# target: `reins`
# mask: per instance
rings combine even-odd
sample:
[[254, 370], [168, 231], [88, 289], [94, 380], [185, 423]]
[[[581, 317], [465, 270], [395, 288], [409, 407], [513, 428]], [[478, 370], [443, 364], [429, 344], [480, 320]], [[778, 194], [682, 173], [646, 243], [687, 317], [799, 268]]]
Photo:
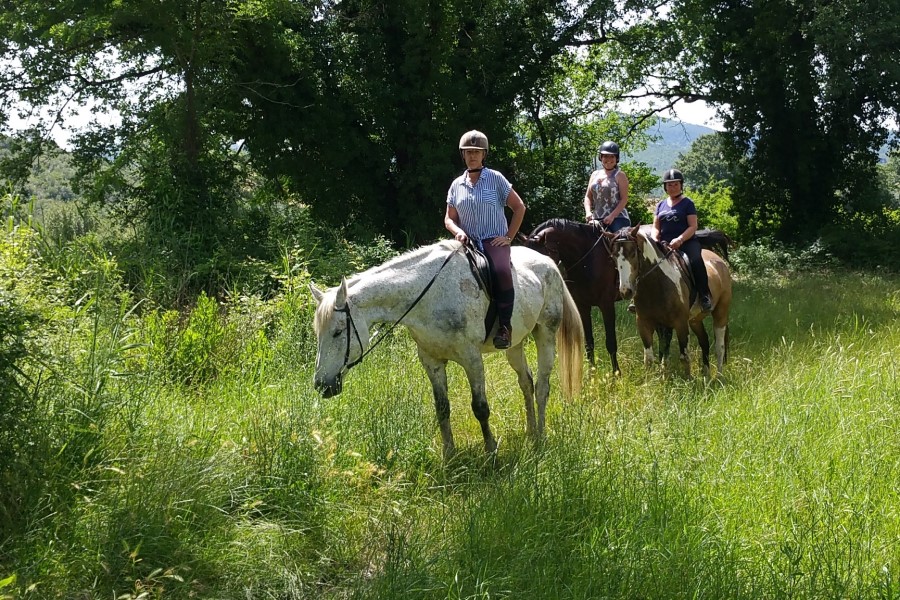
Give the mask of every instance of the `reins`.
[[[600, 242], [603, 242], [610, 260], [612, 260], [611, 251], [610, 253], [611, 248], [608, 242], [601, 233], [590, 247], [580, 258], [570, 265], [565, 267], [567, 271], [571, 271], [583, 261], [589, 257]], [[602, 232], [607, 230], [601, 226]], [[562, 264], [561, 259], [557, 264]]]
[[586, 251], [582, 257], [581, 257], [570, 266], [566, 269], [571, 270], [572, 269], [586, 259], [593, 251], [602, 240], [611, 260], [610, 247], [602, 233], [606, 228], [601, 225], [601, 234], [597, 236], [596, 240], [590, 248]]
[[[675, 251], [670, 248], [668, 253], [665, 254], [656, 261], [649, 269], [642, 273], [637, 275], [635, 279], [634, 285], [635, 289], [641, 280], [649, 275], [667, 261], [670, 254]], [[637, 243], [637, 239], [624, 238], [620, 240], [616, 240], [622, 242]], [[647, 239], [652, 243], [654, 241]]]
[[[357, 365], [385, 339], [390, 333], [411, 311], [421, 300], [429, 290], [443, 269], [451, 259], [462, 247], [462, 245], [448, 255], [432, 278], [405, 312], [366, 350], [364, 350], [357, 328], [353, 320], [350, 310], [350, 302], [348, 297], [343, 308], [335, 309], [336, 312], [341, 312], [346, 315], [348, 322], [344, 363], [342, 370], [348, 370]], [[361, 356], [353, 362], [349, 361], [351, 342], [351, 338], [350, 329], [352, 328], [361, 351]]]

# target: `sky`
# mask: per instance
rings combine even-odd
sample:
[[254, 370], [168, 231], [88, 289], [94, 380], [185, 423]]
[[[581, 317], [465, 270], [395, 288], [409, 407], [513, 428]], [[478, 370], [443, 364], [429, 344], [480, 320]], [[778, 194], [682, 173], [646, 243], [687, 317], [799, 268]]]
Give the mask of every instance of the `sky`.
[[687, 123], [706, 126], [719, 131], [724, 129], [721, 120], [716, 118], [714, 109], [702, 101], [697, 101], [691, 103], [679, 102], [673, 110], [674, 118]]

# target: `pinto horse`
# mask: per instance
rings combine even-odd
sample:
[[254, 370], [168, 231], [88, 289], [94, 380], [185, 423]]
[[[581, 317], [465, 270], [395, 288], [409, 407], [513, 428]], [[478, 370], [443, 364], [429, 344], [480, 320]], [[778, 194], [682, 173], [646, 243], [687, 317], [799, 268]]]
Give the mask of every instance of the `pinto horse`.
[[[648, 229], [634, 227], [603, 235], [612, 243], [611, 253], [616, 262], [619, 278], [619, 289], [623, 297], [635, 300], [638, 331], [644, 346], [644, 361], [646, 366], [653, 362], [652, 339], [654, 331], [661, 327], [673, 329], [678, 340], [681, 360], [687, 376], [690, 377], [690, 361], [687, 353], [688, 327], [695, 333], [701, 350], [704, 376], [709, 376], [709, 340], [703, 321], [709, 312], [702, 312], [693, 294], [687, 266], [675, 252], [663, 248], [650, 238]], [[702, 253], [708, 276], [713, 305], [712, 313], [717, 361], [717, 372], [721, 373], [727, 357], [728, 333], [728, 319], [732, 297], [732, 280], [726, 263], [720, 256], [705, 248]], [[661, 356], [668, 355], [668, 340], [661, 339]]]
[[[370, 327], [376, 323], [402, 323], [409, 331], [432, 387], [445, 458], [453, 454], [455, 446], [451, 429], [446, 367], [448, 360], [460, 364], [466, 372], [472, 395], [471, 407], [481, 426], [486, 452], [495, 452], [497, 445], [489, 425], [490, 410], [486, 396], [483, 354], [496, 351], [485, 332], [485, 318], [490, 300], [479, 287], [458, 241], [445, 241], [414, 250], [342, 281], [339, 286], [323, 291], [310, 284], [317, 308], [313, 322], [318, 344], [314, 385], [326, 398], [341, 393], [344, 374], [378, 344], [370, 345]], [[569, 398], [581, 391], [583, 334], [576, 307], [555, 264], [545, 256], [523, 247], [512, 247], [511, 256], [515, 295], [511, 346], [505, 351], [525, 398], [527, 433], [536, 439], [542, 437], [550, 385], [550, 375], [559, 345], [561, 389]], [[537, 352], [537, 379], [533, 379], [522, 344], [529, 335], [534, 339]], [[533, 408], [537, 399], [537, 420]]]
[[526, 246], [547, 255], [564, 268], [567, 286], [577, 306], [585, 336], [585, 351], [590, 364], [594, 365], [594, 341], [591, 310], [596, 305], [602, 314], [605, 333], [605, 345], [610, 357], [613, 373], [620, 374], [617, 358], [617, 340], [615, 328], [615, 302], [620, 298], [617, 282], [617, 270], [608, 250], [609, 242], [602, 237], [599, 225], [585, 224], [556, 217], [538, 225], [526, 239]]

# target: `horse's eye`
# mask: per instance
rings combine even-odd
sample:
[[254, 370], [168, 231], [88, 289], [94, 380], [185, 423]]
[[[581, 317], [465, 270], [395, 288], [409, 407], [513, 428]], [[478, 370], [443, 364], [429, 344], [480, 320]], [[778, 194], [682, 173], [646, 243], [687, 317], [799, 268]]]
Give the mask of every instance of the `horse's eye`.
[[333, 338], [337, 338], [340, 337], [343, 332], [343, 330], [341, 329], [337, 329], [333, 334]]

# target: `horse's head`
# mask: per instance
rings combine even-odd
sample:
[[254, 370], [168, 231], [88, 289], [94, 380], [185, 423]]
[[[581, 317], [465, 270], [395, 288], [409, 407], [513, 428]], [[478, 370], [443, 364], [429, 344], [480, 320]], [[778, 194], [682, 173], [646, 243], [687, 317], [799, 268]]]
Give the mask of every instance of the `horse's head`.
[[619, 277], [619, 290], [624, 299], [630, 299], [634, 294], [637, 281], [641, 268], [642, 261], [646, 259], [645, 252], [649, 242], [638, 226], [622, 229], [615, 233], [603, 233], [610, 243], [610, 253], [616, 265]]
[[558, 248], [558, 243], [555, 239], [556, 235], [555, 229], [551, 227], [545, 227], [542, 225], [535, 229], [524, 241], [525, 246], [539, 253], [549, 257], [554, 261], [558, 263], [560, 259]]
[[341, 393], [343, 377], [346, 371], [360, 361], [369, 339], [368, 323], [363, 312], [353, 310], [349, 301], [346, 279], [337, 287], [323, 292], [310, 283], [310, 289], [317, 305], [314, 321], [314, 328], [317, 338], [317, 354], [314, 381], [315, 388], [327, 398]]
[[576, 261], [585, 256], [592, 248], [597, 239], [598, 230], [591, 226], [559, 218], [555, 218], [544, 222], [534, 229], [526, 240], [525, 245], [530, 248], [550, 257], [554, 262], [566, 264]]

